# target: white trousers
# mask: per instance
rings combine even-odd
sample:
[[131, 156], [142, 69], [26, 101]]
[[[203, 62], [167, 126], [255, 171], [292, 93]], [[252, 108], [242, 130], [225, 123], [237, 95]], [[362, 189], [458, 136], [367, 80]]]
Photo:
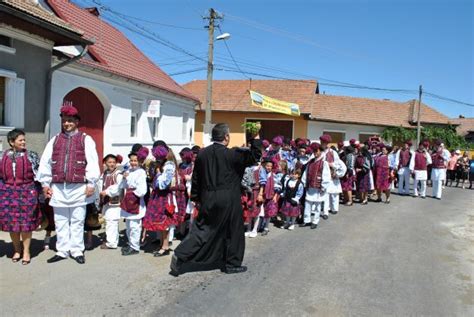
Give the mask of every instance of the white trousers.
[[[415, 178], [414, 189], [414, 196], [418, 196], [420, 194], [421, 197], [425, 197], [426, 195], [426, 187], [427, 181], [425, 180], [420, 180]], [[420, 188], [420, 192], [418, 192], [418, 183], [419, 181], [421, 185]]]
[[84, 225], [86, 213], [86, 206], [80, 206], [76, 207], [54, 207], [54, 217], [57, 239], [56, 246], [57, 252], [56, 254], [63, 257], [67, 257], [70, 255], [74, 257], [83, 255], [84, 245]]
[[[307, 201], [305, 202], [304, 217], [304, 222], [305, 224], [309, 223], [318, 224], [320, 219], [320, 215], [322, 202], [316, 202]], [[313, 220], [312, 217], [312, 213], [313, 215]]]
[[441, 180], [432, 181], [432, 193], [433, 197], [440, 198], [441, 198], [442, 194], [442, 184], [443, 180], [439, 179]]
[[330, 214], [329, 213], [329, 210], [334, 211], [339, 211], [339, 193], [329, 193], [325, 198], [323, 214], [326, 215]]
[[401, 168], [398, 172], [399, 177], [398, 182], [398, 193], [401, 194], [409, 194], [410, 190], [410, 169], [407, 167], [403, 167], [405, 168]]
[[141, 230], [142, 224], [142, 219], [126, 219], [126, 230], [128, 241], [129, 246], [133, 249], [137, 251], [141, 250], [140, 249]]

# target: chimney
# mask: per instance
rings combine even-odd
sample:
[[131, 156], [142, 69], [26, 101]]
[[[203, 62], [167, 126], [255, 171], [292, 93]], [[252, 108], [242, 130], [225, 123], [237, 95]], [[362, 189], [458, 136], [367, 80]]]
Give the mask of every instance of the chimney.
[[96, 7], [88, 7], [90, 8], [85, 8], [85, 10], [86, 10], [90, 13], [96, 16], [97, 17], [101, 16], [100, 15], [99, 9]]

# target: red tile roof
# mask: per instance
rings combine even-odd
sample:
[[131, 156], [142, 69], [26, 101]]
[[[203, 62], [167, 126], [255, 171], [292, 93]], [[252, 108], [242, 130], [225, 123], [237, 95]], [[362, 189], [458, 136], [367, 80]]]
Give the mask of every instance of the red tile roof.
[[468, 132], [474, 132], [474, 118], [455, 118], [450, 120], [453, 124], [457, 124], [459, 125], [456, 130], [457, 130], [457, 133], [463, 136], [464, 136], [470, 133]]
[[[253, 90], [265, 95], [281, 100], [298, 104], [302, 113], [309, 113], [317, 86], [317, 82], [313, 80], [303, 80], [299, 81], [279, 80], [213, 80], [213, 110], [256, 112], [269, 112], [261, 108], [255, 107], [250, 104], [249, 90]], [[182, 86], [200, 99], [202, 104], [197, 109], [205, 109], [207, 97], [207, 80], [194, 80]]]
[[52, 10], [61, 18], [72, 24], [74, 26], [84, 31], [84, 38], [95, 38], [95, 43], [89, 50], [92, 56], [98, 60], [81, 59], [80, 63], [95, 67], [127, 78], [132, 79], [186, 98], [198, 102], [197, 98], [183, 88], [164, 72], [148, 58], [133, 44], [128, 39], [124, 34], [88, 10], [80, 7], [67, 0], [47, 0]]
[[[381, 126], [394, 126], [413, 127], [413, 123], [416, 122], [417, 106], [414, 101], [400, 102], [385, 100], [316, 94], [317, 81], [275, 80], [245, 80], [214, 80], [213, 85], [213, 110], [220, 111], [261, 112], [269, 112], [263, 109], [251, 106], [248, 90], [254, 90], [265, 95], [282, 100], [299, 104], [301, 114], [311, 114], [313, 120]], [[421, 123], [449, 124], [449, 118], [422, 103]], [[207, 82], [203, 80], [196, 80], [183, 85], [186, 89], [198, 97], [202, 103], [198, 110], [204, 110], [206, 101]], [[415, 116], [413, 121], [413, 111], [415, 111]]]
[[83, 32], [75, 28], [70, 24], [63, 20], [59, 18], [55, 15], [41, 6], [41, 4], [37, 4], [30, 0], [1, 0], [2, 3], [21, 11], [54, 25], [81, 35]]

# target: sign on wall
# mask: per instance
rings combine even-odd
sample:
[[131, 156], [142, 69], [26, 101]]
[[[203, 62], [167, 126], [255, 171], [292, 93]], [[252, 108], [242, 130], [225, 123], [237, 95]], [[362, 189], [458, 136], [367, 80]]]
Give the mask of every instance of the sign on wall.
[[154, 118], [160, 117], [160, 100], [150, 100], [147, 111], [147, 117]]
[[299, 116], [300, 112], [299, 105], [283, 101], [266, 96], [254, 91], [250, 91], [251, 104], [254, 106], [275, 112], [295, 116]]

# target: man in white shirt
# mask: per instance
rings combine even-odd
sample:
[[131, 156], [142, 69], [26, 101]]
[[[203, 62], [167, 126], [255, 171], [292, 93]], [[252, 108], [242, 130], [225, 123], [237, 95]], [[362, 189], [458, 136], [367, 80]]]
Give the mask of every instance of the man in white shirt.
[[41, 158], [38, 174], [38, 180], [42, 184], [45, 197], [50, 198], [50, 204], [54, 209], [54, 217], [57, 236], [56, 255], [49, 259], [47, 263], [54, 263], [65, 259], [69, 256], [75, 259], [78, 264], [85, 264], [85, 259], [83, 254], [84, 246], [84, 240], [83, 235], [86, 212], [86, 205], [95, 201], [95, 187], [100, 175], [97, 153], [95, 143], [92, 138], [84, 133], [79, 132], [78, 127], [80, 117], [76, 108], [70, 104], [61, 106], [60, 112], [62, 127], [62, 131], [48, 142]]

